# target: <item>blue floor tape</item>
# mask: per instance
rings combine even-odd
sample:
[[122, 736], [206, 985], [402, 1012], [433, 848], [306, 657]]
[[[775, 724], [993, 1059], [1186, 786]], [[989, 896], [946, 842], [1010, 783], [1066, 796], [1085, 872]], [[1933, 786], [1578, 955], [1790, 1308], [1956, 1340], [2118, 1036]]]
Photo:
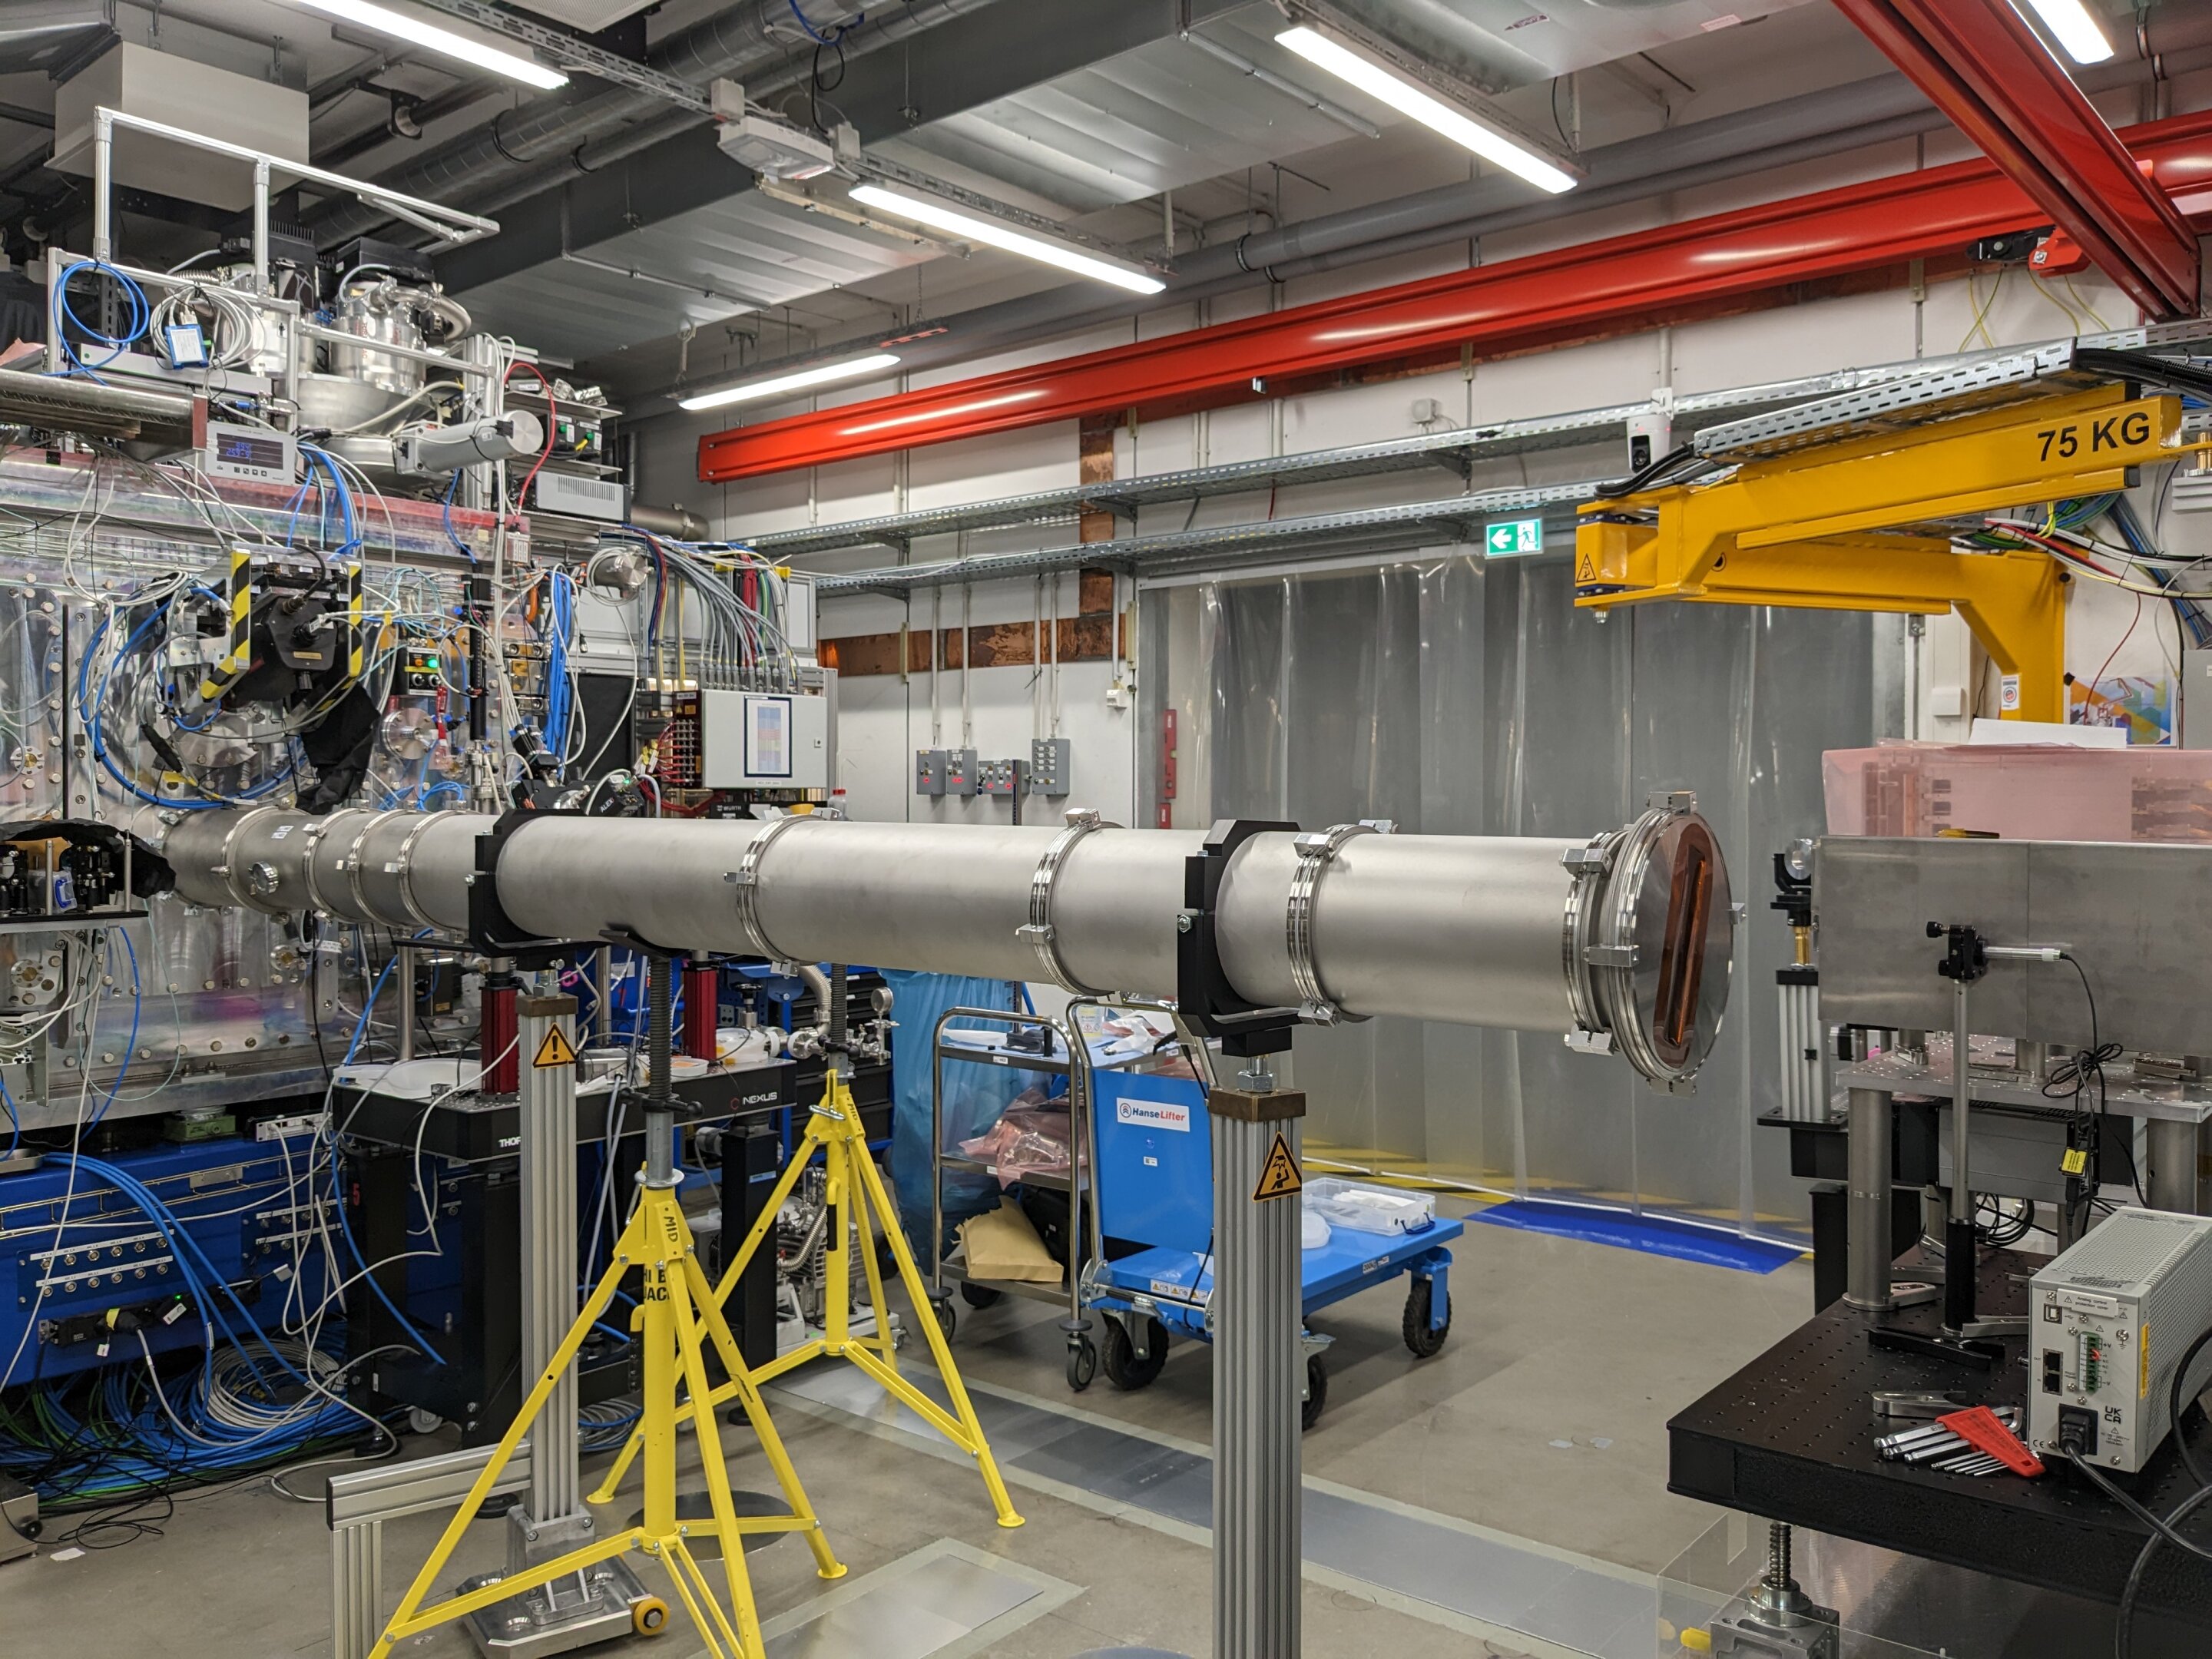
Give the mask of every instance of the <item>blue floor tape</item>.
[[1469, 1220], [1572, 1238], [1760, 1274], [1771, 1273], [1802, 1253], [1789, 1247], [1746, 1238], [1659, 1217], [1600, 1211], [1538, 1200], [1510, 1200], [1471, 1214]]

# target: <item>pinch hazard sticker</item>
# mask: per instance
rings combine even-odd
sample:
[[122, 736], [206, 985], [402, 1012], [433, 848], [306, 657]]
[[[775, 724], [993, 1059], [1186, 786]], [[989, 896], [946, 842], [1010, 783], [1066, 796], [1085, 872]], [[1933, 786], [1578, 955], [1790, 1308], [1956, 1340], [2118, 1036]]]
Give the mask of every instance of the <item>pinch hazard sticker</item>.
[[1262, 1201], [1298, 1194], [1303, 1188], [1302, 1173], [1285, 1137], [1279, 1131], [1276, 1135], [1253, 1193], [1253, 1201]]

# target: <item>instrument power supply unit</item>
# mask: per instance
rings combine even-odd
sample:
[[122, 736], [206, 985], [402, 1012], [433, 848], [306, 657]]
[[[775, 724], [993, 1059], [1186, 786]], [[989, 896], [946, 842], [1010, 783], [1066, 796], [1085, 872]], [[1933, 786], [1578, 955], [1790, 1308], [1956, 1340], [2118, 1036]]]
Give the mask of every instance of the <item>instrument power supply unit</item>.
[[[2033, 1277], [2029, 1298], [2029, 1442], [2039, 1455], [2073, 1450], [2086, 1462], [2130, 1473], [2138, 1471], [2172, 1428], [2168, 1409], [2174, 1369], [2196, 1338], [2212, 1326], [2212, 1218], [2128, 1206], [2118, 1211]], [[2193, 1362], [2181, 1396], [2185, 1408], [2212, 1378], [2212, 1343]]]

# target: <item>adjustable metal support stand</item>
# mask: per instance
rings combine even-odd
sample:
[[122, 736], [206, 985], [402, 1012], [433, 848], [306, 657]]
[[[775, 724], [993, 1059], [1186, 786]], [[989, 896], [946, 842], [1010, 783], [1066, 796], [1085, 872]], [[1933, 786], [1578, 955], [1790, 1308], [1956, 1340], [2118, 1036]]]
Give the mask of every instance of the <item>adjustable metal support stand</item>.
[[[1213, 1659], [1295, 1659], [1301, 1650], [1302, 1515], [1301, 1431], [1306, 1369], [1302, 1354], [1299, 1125], [1306, 1109], [1303, 1092], [1278, 1090], [1269, 1057], [1289, 1050], [1300, 1010], [1250, 1005], [1231, 987], [1215, 947], [1215, 909], [1221, 878], [1238, 846], [1257, 832], [1297, 830], [1296, 824], [1224, 820], [1186, 864], [1184, 908], [1178, 917], [1178, 1006], [1182, 1020], [1202, 1034], [1220, 1038], [1224, 1054], [1248, 1060], [1237, 1087], [1210, 1091], [1214, 1185], [1213, 1397]], [[1312, 883], [1285, 922], [1295, 961], [1302, 927], [1310, 940]], [[1329, 1001], [1316, 979], [1317, 1006]]]
[[[765, 1659], [765, 1648], [744, 1560], [744, 1539], [752, 1534], [793, 1531], [805, 1536], [823, 1578], [842, 1576], [696, 1258], [678, 1193], [670, 1075], [672, 993], [669, 957], [650, 953], [650, 1080], [646, 1104], [647, 1162], [637, 1206], [615, 1244], [613, 1261], [540, 1371], [535, 1384], [383, 1632], [369, 1659], [386, 1659], [398, 1644], [437, 1626], [553, 1586], [587, 1588], [601, 1565], [635, 1550], [661, 1563], [711, 1659]], [[637, 1437], [644, 1449], [644, 1511], [635, 1525], [576, 1532], [556, 1547], [557, 1553], [427, 1607], [424, 1601], [481, 1505], [506, 1477], [507, 1466], [525, 1437], [552, 1410], [581, 1349], [632, 1268], [642, 1270], [642, 1297], [634, 1318], [643, 1363], [642, 1418]], [[678, 1390], [703, 1401], [711, 1389], [704, 1354], [711, 1343], [792, 1508], [788, 1515], [739, 1517], [734, 1511], [717, 1421], [712, 1411], [697, 1413], [694, 1431], [713, 1513], [705, 1521], [686, 1522], [677, 1513]], [[532, 1457], [532, 1504], [574, 1502], [573, 1391], [562, 1395], [570, 1458], [550, 1479], [555, 1490], [540, 1491], [538, 1455]], [[717, 1596], [690, 1546], [692, 1537], [712, 1537], [722, 1551], [727, 1605]], [[652, 1634], [665, 1627], [669, 1609], [658, 1597], [629, 1607], [634, 1629]]]
[[[543, 1375], [576, 1315], [575, 999], [557, 995], [517, 998], [520, 1201], [523, 1218], [521, 1360], [526, 1375]], [[617, 1556], [469, 1614], [465, 1624], [487, 1659], [539, 1659], [632, 1632], [636, 1617], [659, 1603], [625, 1559]], [[463, 1581], [462, 1592], [477, 1589], [592, 1541], [597, 1523], [580, 1499], [575, 1374], [564, 1369], [550, 1388], [535, 1436], [526, 1499], [508, 1511], [507, 1571]]]
[[[846, 1055], [832, 1049], [823, 1095], [811, 1113], [805, 1135], [711, 1295], [716, 1318], [759, 1249], [770, 1243], [777, 1217], [818, 1148], [823, 1156], [832, 1241], [826, 1255], [824, 1333], [747, 1373], [744, 1388], [764, 1382], [820, 1357], [845, 1358], [977, 1464], [1000, 1528], [1023, 1526], [930, 1303], [923, 1280], [866, 1144], [858, 1107], [845, 1079]], [[879, 1227], [951, 1407], [948, 1412], [902, 1374], [875, 1244]], [[856, 1236], [874, 1320], [872, 1338], [856, 1336], [851, 1328], [848, 1241]], [[702, 1425], [714, 1420], [714, 1408], [739, 1392], [735, 1380], [710, 1391], [698, 1390], [674, 1414], [678, 1424], [695, 1417]], [[635, 1430], [602, 1484], [602, 1493], [611, 1492], [645, 1441]], [[702, 1398], [708, 1409], [694, 1409]]]
[[1216, 1088], [1209, 1096], [1214, 1179], [1213, 1408], [1214, 1464], [1212, 1476], [1215, 1659], [1284, 1659], [1301, 1652], [1302, 1496], [1301, 1442], [1304, 1365], [1302, 1354], [1300, 1206], [1297, 1185], [1280, 1194], [1279, 1161], [1287, 1158], [1295, 1181], [1305, 1095], [1278, 1089], [1265, 1055], [1240, 1073], [1237, 1089]]
[[1954, 984], [1952, 1148], [1951, 1185], [1945, 1227], [1945, 1268], [1942, 1288], [1942, 1334], [1938, 1338], [1893, 1327], [1876, 1327], [1868, 1334], [1873, 1346], [1990, 1369], [2003, 1362], [2003, 1349], [1990, 1338], [2023, 1334], [2027, 1327], [2022, 1318], [1977, 1318], [1978, 1251], [1971, 1170], [1972, 1091], [1969, 988], [1985, 975], [1991, 960], [2056, 962], [2065, 958], [2063, 945], [1990, 945], [1972, 925], [1927, 923], [1928, 938], [1947, 941], [1946, 951], [1936, 970]]

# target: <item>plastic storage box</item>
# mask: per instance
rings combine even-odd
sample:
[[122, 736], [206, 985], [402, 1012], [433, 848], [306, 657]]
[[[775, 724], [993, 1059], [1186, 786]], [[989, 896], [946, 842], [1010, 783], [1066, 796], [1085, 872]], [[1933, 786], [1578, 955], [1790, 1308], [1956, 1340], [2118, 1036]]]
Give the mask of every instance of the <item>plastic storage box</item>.
[[1991, 834], [2008, 839], [2081, 842], [2212, 842], [2212, 751], [2149, 747], [2091, 749], [2057, 745], [1956, 745], [1898, 742], [1869, 749], [1827, 751], [1822, 758], [1828, 833], [1876, 836], [1933, 836], [1948, 831]]

